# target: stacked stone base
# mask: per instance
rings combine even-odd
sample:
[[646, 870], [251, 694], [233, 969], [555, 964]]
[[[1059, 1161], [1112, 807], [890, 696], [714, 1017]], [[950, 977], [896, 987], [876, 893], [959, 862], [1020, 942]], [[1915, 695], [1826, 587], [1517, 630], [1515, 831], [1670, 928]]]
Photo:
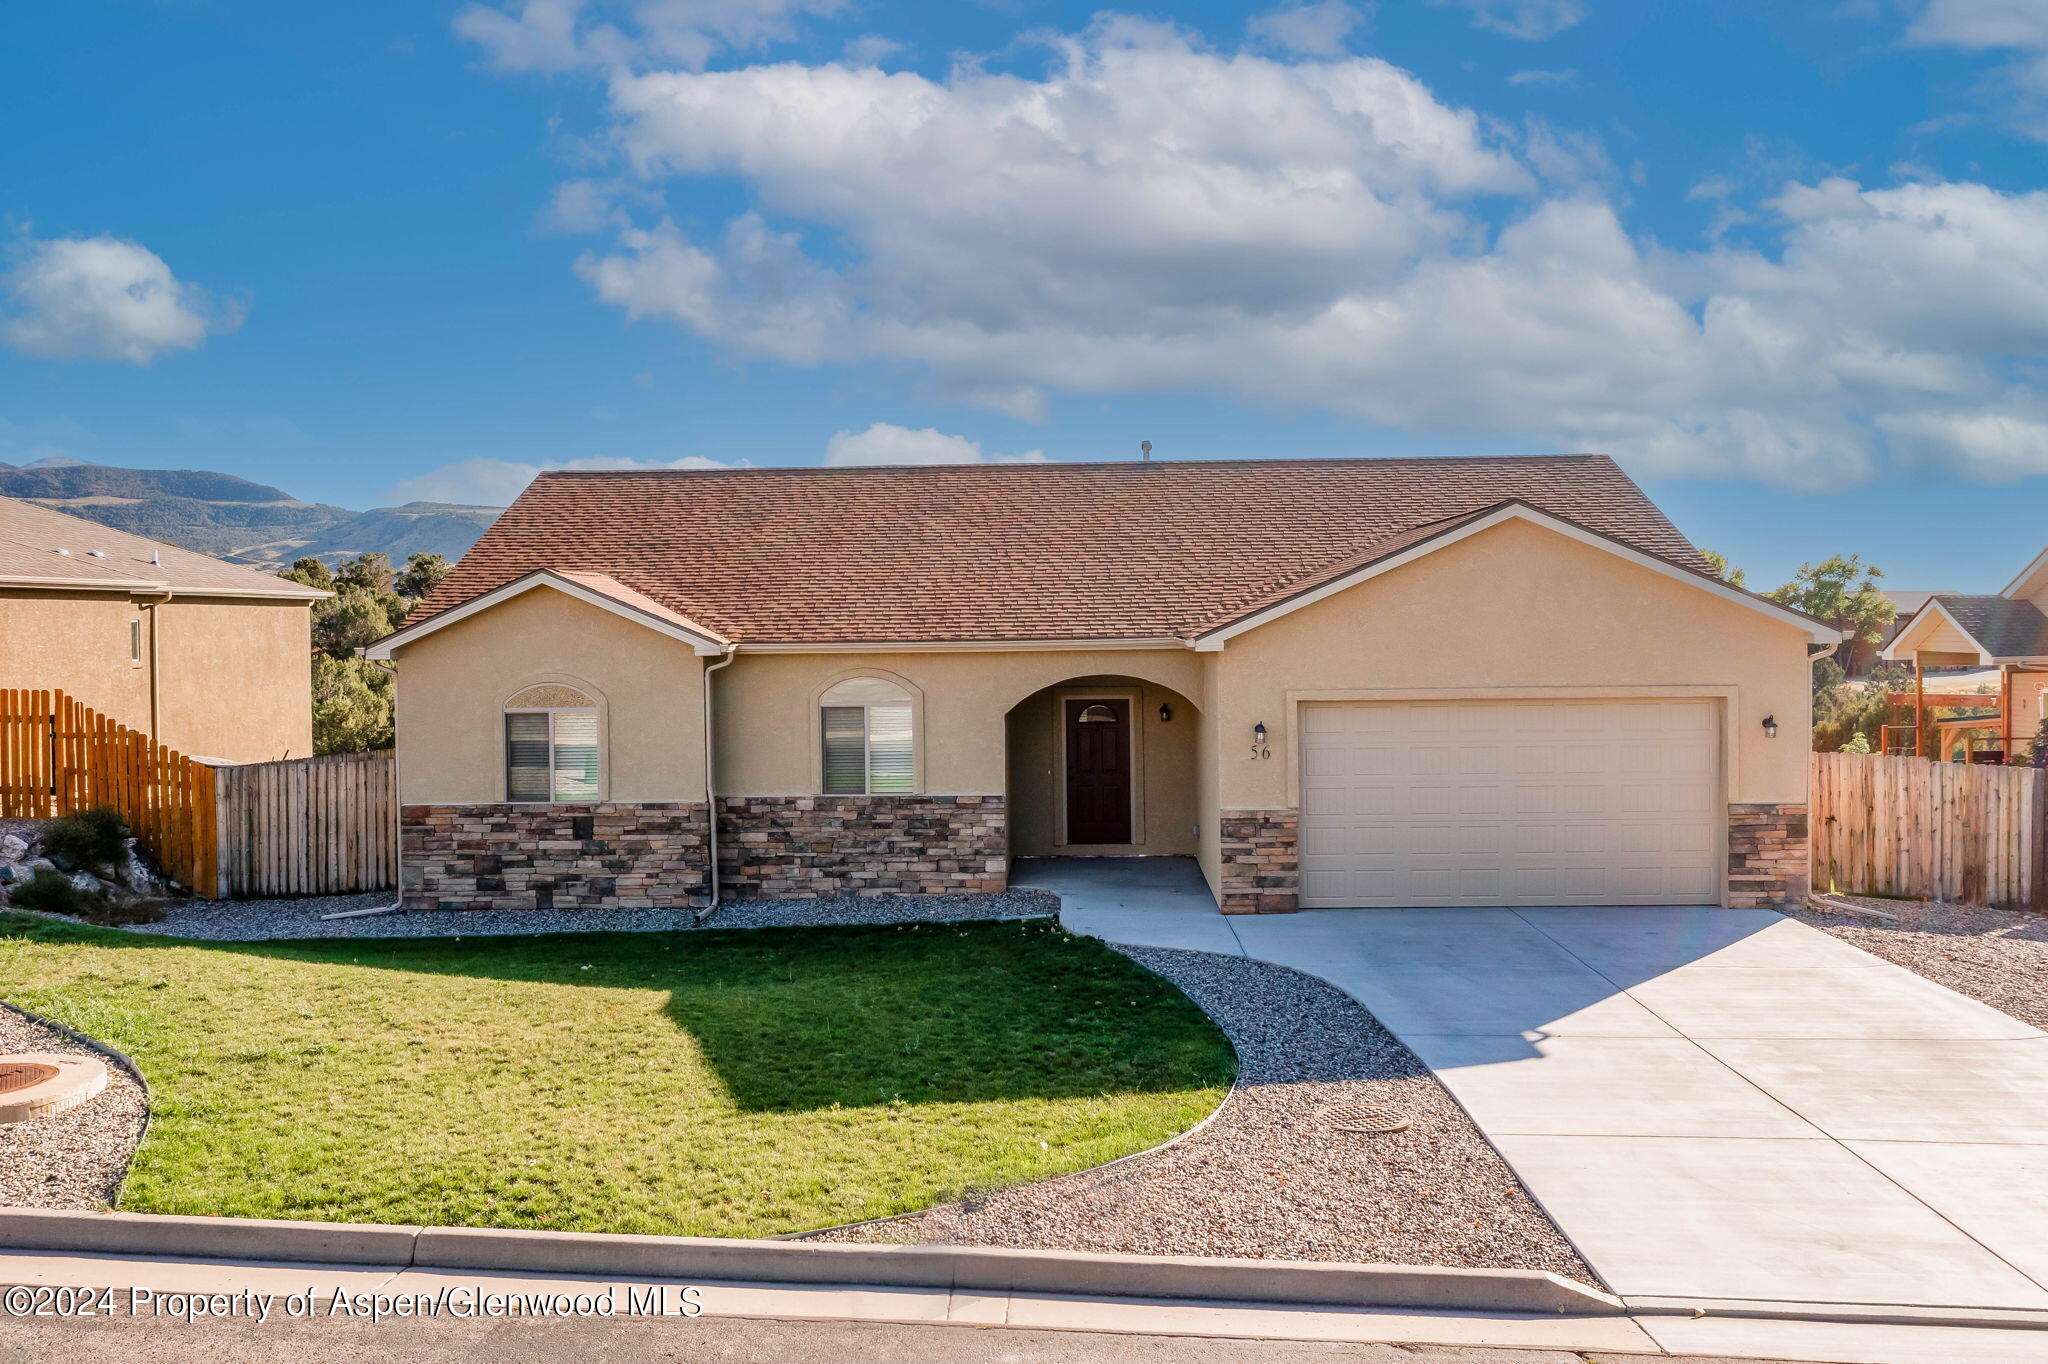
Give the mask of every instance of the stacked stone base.
[[1221, 818], [1220, 899], [1223, 914], [1285, 913], [1298, 911], [1298, 811], [1288, 809], [1226, 812]]
[[597, 803], [548, 805], [495, 804], [439, 806], [408, 805], [402, 808], [402, 902], [407, 909], [444, 910], [540, 909], [545, 910], [690, 908], [708, 904], [708, 807], [702, 803]]
[[731, 797], [719, 799], [722, 894], [731, 899], [821, 898], [902, 894], [991, 893], [1006, 889], [1008, 860], [1005, 799], [997, 796], [845, 796]]
[[[696, 908], [710, 903], [708, 806], [701, 803], [410, 805], [402, 809], [403, 905], [420, 910], [546, 910]], [[722, 896], [728, 900], [999, 892], [1006, 888], [1008, 860], [1005, 803], [1000, 796], [727, 797], [719, 801], [719, 846]]]
[[1728, 906], [1732, 908], [1758, 908], [1799, 901], [1809, 892], [1810, 880], [1808, 807], [1803, 804], [1731, 804], [1728, 808]]

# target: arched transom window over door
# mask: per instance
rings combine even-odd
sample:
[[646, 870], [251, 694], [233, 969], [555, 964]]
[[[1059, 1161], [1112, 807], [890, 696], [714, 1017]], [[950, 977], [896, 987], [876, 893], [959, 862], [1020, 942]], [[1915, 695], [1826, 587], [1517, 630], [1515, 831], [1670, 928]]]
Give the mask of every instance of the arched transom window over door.
[[822, 791], [827, 794], [909, 794], [915, 790], [914, 714], [912, 696], [901, 687], [880, 678], [852, 678], [832, 686], [819, 701], [822, 742]]
[[524, 689], [507, 701], [504, 710], [507, 800], [511, 802], [586, 802], [600, 800], [601, 784], [598, 710], [593, 699], [575, 687], [559, 684], [543, 684]]

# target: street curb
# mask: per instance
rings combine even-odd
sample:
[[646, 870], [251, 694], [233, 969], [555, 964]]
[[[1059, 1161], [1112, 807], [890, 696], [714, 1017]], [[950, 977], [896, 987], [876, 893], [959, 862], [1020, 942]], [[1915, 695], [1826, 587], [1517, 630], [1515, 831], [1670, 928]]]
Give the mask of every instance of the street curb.
[[498, 1229], [396, 1226], [0, 1208], [0, 1249], [386, 1265], [401, 1267], [774, 1283], [849, 1284], [975, 1291], [1581, 1316], [1624, 1316], [1622, 1300], [1550, 1272], [1106, 1254], [971, 1247], [839, 1244]]
[[420, 1227], [40, 1209], [0, 1208], [0, 1249], [127, 1254], [344, 1264], [402, 1265], [410, 1263]]
[[1623, 1300], [1632, 1318], [1664, 1317], [1801, 1321], [1846, 1324], [2037, 1330], [2048, 1330], [2048, 1309], [1949, 1307], [1894, 1304], [1829, 1303], [1742, 1299], [1692, 1298], [1666, 1296], [1626, 1296]]

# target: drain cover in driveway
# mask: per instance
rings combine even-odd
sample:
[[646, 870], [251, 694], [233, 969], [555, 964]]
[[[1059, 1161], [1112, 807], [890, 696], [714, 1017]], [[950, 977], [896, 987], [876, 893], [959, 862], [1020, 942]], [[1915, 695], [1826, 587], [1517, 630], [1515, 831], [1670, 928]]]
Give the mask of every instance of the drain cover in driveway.
[[1340, 1103], [1323, 1108], [1319, 1115], [1325, 1123], [1338, 1131], [1369, 1134], [1388, 1133], [1403, 1130], [1411, 1126], [1411, 1120], [1393, 1110], [1363, 1103]]

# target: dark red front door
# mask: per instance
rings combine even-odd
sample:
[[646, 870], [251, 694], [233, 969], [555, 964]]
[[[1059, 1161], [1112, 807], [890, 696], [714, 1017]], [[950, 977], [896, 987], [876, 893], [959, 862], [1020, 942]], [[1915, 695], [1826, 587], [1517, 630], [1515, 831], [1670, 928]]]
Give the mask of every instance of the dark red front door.
[[1132, 842], [1129, 725], [1128, 700], [1072, 700], [1065, 700], [1067, 843], [1072, 845], [1095, 844], [1126, 844]]

